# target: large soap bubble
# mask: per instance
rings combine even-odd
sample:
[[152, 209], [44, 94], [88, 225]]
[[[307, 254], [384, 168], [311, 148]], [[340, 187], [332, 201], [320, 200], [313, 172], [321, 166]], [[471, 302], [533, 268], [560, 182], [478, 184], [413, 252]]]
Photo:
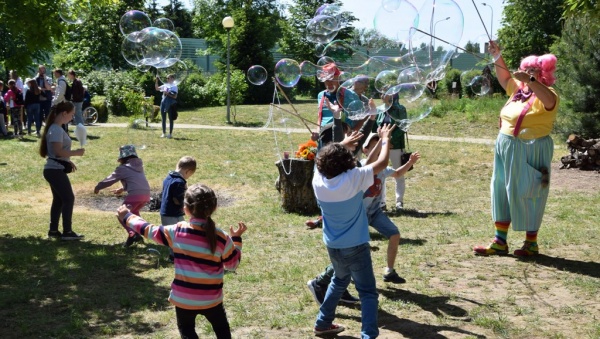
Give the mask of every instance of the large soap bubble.
[[471, 90], [475, 95], [482, 96], [486, 95], [490, 92], [491, 88], [491, 81], [487, 78], [483, 76], [479, 75], [473, 78], [470, 82], [468, 86], [469, 86]]
[[170, 19], [166, 18], [158, 18], [160, 19], [156, 19], [153, 23], [152, 26], [155, 27], [171, 31], [174, 31], [175, 27], [173, 23]]
[[321, 69], [321, 67], [314, 64], [314, 63], [305, 60], [301, 64], [300, 62], [300, 67], [301, 75], [304, 76], [313, 76], [317, 75], [317, 71]]
[[352, 120], [361, 120], [372, 114], [377, 114], [377, 110], [371, 110], [369, 104], [369, 99], [363, 94], [369, 85], [369, 79], [366, 77], [355, 77], [342, 83], [336, 94], [338, 104], [344, 111], [347, 117]]
[[261, 85], [266, 81], [268, 76], [267, 72], [265, 68], [259, 65], [254, 65], [249, 68], [247, 72], [247, 77], [248, 81], [254, 85]]
[[[134, 66], [140, 66], [144, 64], [143, 47], [139, 42], [135, 42], [136, 38], [129, 38], [129, 36], [125, 36], [123, 40], [121, 47], [121, 53], [125, 60], [130, 64]], [[129, 35], [137, 35], [139, 32], [134, 32]]]
[[84, 22], [89, 18], [91, 11], [91, 6], [89, 0], [62, 0], [59, 4], [59, 16], [66, 22], [70, 24], [80, 24]]
[[278, 61], [275, 67], [275, 78], [279, 84], [285, 87], [293, 87], [297, 84], [299, 80], [301, 75], [300, 66], [296, 60], [290, 59], [285, 58]]
[[147, 32], [142, 42], [144, 59], [146, 64], [153, 65], [158, 63], [170, 57], [173, 50], [177, 50], [179, 43], [179, 50], [181, 50], [181, 44], [178, 38], [172, 32], [158, 28], [151, 27]]
[[[179, 60], [174, 60], [170, 58], [165, 60], [162, 64], [155, 65], [157, 72], [157, 78], [164, 83], [168, 83], [168, 76], [173, 75], [174, 77], [173, 84], [179, 85], [186, 79], [189, 74], [189, 70], [187, 66], [183, 61]], [[169, 61], [168, 64], [164, 62]], [[164, 65], [164, 67], [159, 67]]]
[[406, 45], [410, 38], [410, 27], [419, 27], [419, 15], [417, 10], [409, 1], [397, 1], [399, 2], [391, 5], [391, 7], [399, 6], [393, 11], [388, 10], [385, 3], [378, 10], [375, 15], [373, 22], [374, 27], [380, 35], [398, 44]]
[[146, 13], [136, 10], [130, 10], [123, 15], [120, 20], [119, 25], [120, 30], [123, 35], [128, 36], [130, 33], [143, 30], [144, 28], [152, 26], [152, 22]]
[[375, 89], [380, 93], [384, 93], [390, 88], [398, 84], [397, 80], [398, 76], [397, 72], [390, 70], [385, 70], [380, 72], [375, 79]]

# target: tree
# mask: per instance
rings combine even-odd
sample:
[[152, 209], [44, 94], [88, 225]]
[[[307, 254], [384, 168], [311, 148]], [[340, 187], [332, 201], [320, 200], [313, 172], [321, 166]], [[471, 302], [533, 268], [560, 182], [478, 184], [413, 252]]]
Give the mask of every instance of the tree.
[[161, 17], [162, 17], [162, 11], [158, 6], [157, 0], [152, 0], [150, 1], [149, 1], [146, 8], [145, 7], [145, 12], [153, 21]]
[[[279, 21], [281, 17], [280, 11], [275, 0], [196, 0], [193, 22], [196, 35], [207, 40], [211, 53], [217, 53], [221, 56], [223, 63], [219, 67], [223, 70], [227, 52], [227, 33], [222, 24], [222, 19], [227, 16], [233, 17], [235, 24], [230, 33], [230, 63], [235, 68], [245, 71], [252, 65], [261, 65], [268, 70], [272, 70], [274, 66], [273, 58], [271, 52], [280, 36]], [[272, 87], [265, 85], [261, 86], [249, 86], [245, 103], [263, 103], [270, 102], [272, 95]]]
[[558, 62], [556, 74], [557, 81], [556, 85], [559, 89], [562, 101], [561, 113], [556, 126], [558, 130], [564, 134], [576, 133], [587, 137], [600, 137], [600, 55], [598, 49], [600, 45], [600, 23], [593, 15], [585, 14], [580, 16], [575, 16], [566, 20], [561, 39], [553, 46], [552, 51], [557, 56]]
[[[341, 6], [341, 1], [335, 0], [297, 0], [287, 7], [287, 12], [290, 14], [284, 18], [281, 23], [283, 33], [279, 43], [281, 52], [292, 57], [300, 62], [306, 60], [314, 62], [317, 56], [315, 43], [311, 42], [306, 39], [306, 27], [308, 23], [315, 15], [315, 11], [321, 6], [325, 4], [336, 4]], [[350, 26], [341, 30], [334, 39], [351, 41], [354, 28]], [[348, 23], [352, 23], [355, 19], [351, 14], [346, 12], [343, 15]]]
[[86, 72], [100, 68], [117, 69], [130, 68], [121, 53], [124, 36], [120, 33], [119, 22], [123, 14], [132, 9], [138, 9], [143, 10], [144, 0], [125, 0], [114, 3], [98, 3], [94, 9], [94, 15], [90, 16], [84, 24], [68, 26], [68, 34], [65, 34], [57, 52], [54, 56], [55, 65], [59, 67], [70, 68]]
[[352, 45], [357, 46], [365, 47], [369, 50], [377, 51], [384, 48], [398, 48], [400, 44], [387, 38], [380, 33], [376, 29], [360, 28], [354, 28], [351, 33], [351, 37]]
[[506, 0], [506, 4], [503, 11], [503, 27], [499, 30], [498, 35], [504, 59], [509, 67], [516, 68], [523, 57], [533, 54], [538, 55], [548, 53], [550, 46], [561, 36], [561, 18], [563, 5], [566, 0]]
[[584, 15], [588, 15], [593, 18], [600, 19], [600, 7], [597, 0], [565, 0], [564, 9], [565, 9], [563, 15], [567, 18]]
[[[178, 0], [170, 0], [170, 4], [163, 7], [164, 16], [172, 21], [175, 27], [175, 31], [180, 38], [190, 38], [194, 37], [192, 25], [192, 14], [188, 10], [184, 8], [183, 4]], [[153, 18], [154, 20], [158, 18]]]
[[14, 0], [0, 1], [0, 59], [6, 69], [15, 69], [24, 74], [26, 69], [35, 59], [43, 59], [53, 48], [53, 39], [60, 39], [66, 27], [65, 23], [61, 23], [58, 14], [58, 2], [50, 0], [22, 1]]
[[464, 48], [466, 52], [470, 53], [474, 53], [476, 54], [481, 53], [480, 44], [475, 42], [475, 43], [468, 41]]

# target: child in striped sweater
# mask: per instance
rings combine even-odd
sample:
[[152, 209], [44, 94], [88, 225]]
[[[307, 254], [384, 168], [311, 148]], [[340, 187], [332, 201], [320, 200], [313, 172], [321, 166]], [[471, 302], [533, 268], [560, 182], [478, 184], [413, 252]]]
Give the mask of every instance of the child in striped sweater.
[[225, 270], [232, 271], [236, 269], [241, 259], [242, 241], [241, 236], [247, 229], [246, 225], [240, 221], [237, 229], [230, 228], [230, 236], [216, 226], [211, 217], [217, 207], [217, 198], [213, 190], [204, 185], [196, 184], [187, 189], [184, 198], [184, 211], [189, 218], [189, 222], [184, 221], [168, 226], [156, 226], [131, 213], [124, 204], [117, 211], [117, 217], [142, 236], [173, 249], [174, 255], [175, 277], [171, 285], [169, 300], [175, 306], [178, 328], [182, 338], [198, 338], [195, 329], [195, 319], [198, 314], [205, 316], [212, 326], [218, 339], [232, 337], [223, 304], [223, 276]]

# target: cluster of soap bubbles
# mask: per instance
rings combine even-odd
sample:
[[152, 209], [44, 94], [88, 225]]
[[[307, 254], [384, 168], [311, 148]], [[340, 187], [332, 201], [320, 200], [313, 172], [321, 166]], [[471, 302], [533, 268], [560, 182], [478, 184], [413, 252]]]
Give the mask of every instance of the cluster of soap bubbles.
[[61, 19], [67, 23], [72, 24], [80, 24], [84, 22], [89, 18], [91, 11], [91, 6], [89, 0], [62, 0], [58, 5], [58, 12]]
[[[295, 87], [303, 76], [316, 77], [328, 86], [327, 80], [340, 80], [337, 92], [337, 103], [344, 111], [347, 118], [358, 120], [370, 115], [385, 112], [403, 112], [402, 105], [406, 111], [406, 115], [389, 114], [403, 130], [407, 130], [414, 123], [427, 117], [432, 109], [432, 94], [441, 80], [445, 77], [448, 64], [456, 55], [456, 47], [462, 39], [464, 24], [463, 12], [455, 0], [425, 0], [420, 9], [413, 5], [410, 0], [382, 0], [374, 15], [372, 28], [389, 42], [385, 56], [375, 55], [380, 50], [376, 42], [362, 41], [362, 47], [358, 47], [349, 42], [335, 39], [339, 31], [349, 25], [347, 18], [352, 16], [344, 5], [328, 4], [319, 7], [306, 25], [306, 40], [314, 43], [317, 62], [307, 60], [301, 61], [285, 58], [278, 61], [274, 68], [274, 77], [278, 84], [284, 87]], [[480, 73], [476, 75], [461, 77], [462, 85], [468, 87], [476, 95], [487, 95], [492, 88], [490, 78]], [[248, 82], [257, 85], [262, 85], [268, 76], [265, 68], [257, 65], [248, 69]], [[327, 64], [334, 63], [342, 74], [337, 75]], [[485, 40], [482, 36], [480, 50], [484, 47]]]
[[182, 44], [179, 37], [173, 32], [174, 28], [172, 21], [166, 18], [160, 18], [152, 22], [146, 13], [136, 10], [130, 10], [123, 15], [120, 20], [119, 25], [120, 30], [124, 37], [121, 47], [121, 52], [125, 60], [130, 64], [142, 71], [148, 71], [152, 69], [155, 74], [163, 82], [167, 82], [167, 76], [171, 74], [175, 76], [174, 84], [176, 85], [182, 82], [188, 76], [188, 70], [186, 64], [180, 60], [182, 53]]

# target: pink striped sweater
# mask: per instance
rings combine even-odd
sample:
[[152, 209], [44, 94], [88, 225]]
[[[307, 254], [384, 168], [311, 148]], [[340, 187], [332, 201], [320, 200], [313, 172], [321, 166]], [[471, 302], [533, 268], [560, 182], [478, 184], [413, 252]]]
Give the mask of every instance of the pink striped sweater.
[[241, 261], [242, 237], [231, 237], [219, 228], [216, 228], [217, 244], [215, 253], [211, 253], [209, 244], [202, 226], [207, 222], [202, 219], [192, 218], [189, 223], [184, 221], [175, 225], [165, 226], [158, 226], [150, 224], [140, 217], [128, 212], [124, 219], [127, 225], [143, 236], [154, 241], [159, 244], [171, 247], [174, 252], [175, 277], [171, 285], [169, 301], [177, 307], [194, 310], [212, 308], [222, 303], [223, 299], [222, 291], [224, 270], [234, 271]]

